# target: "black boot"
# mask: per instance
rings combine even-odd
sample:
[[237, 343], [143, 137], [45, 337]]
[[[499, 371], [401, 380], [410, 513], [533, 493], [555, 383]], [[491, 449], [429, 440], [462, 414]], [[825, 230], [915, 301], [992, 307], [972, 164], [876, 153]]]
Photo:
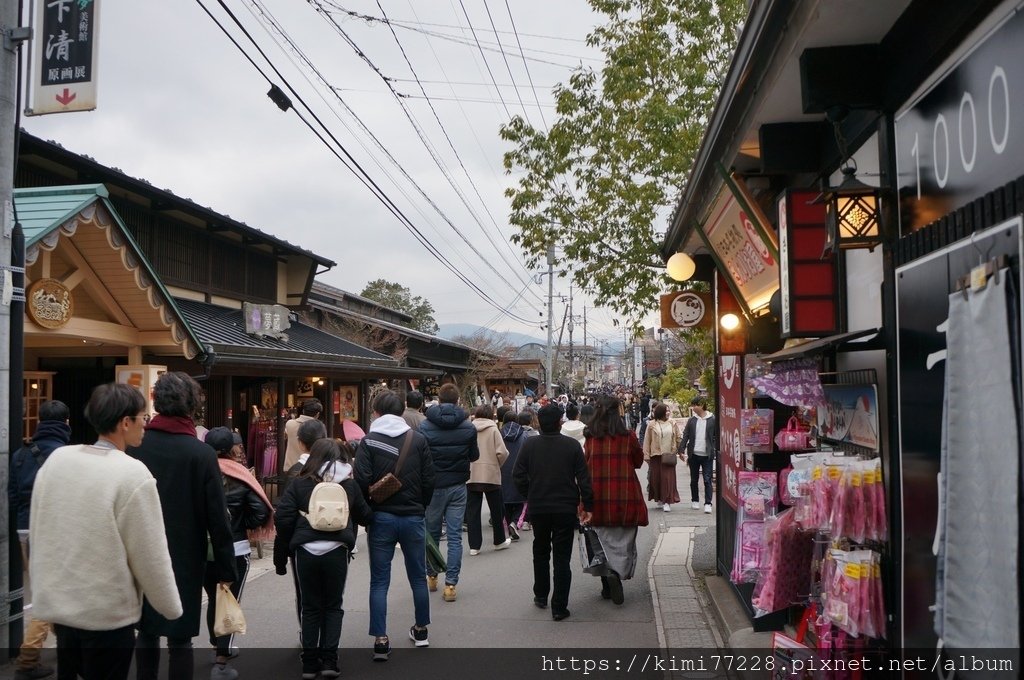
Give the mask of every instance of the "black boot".
[[604, 599], [611, 599], [611, 594], [610, 585], [606, 576], [601, 576], [602, 589], [601, 590], [601, 597]]

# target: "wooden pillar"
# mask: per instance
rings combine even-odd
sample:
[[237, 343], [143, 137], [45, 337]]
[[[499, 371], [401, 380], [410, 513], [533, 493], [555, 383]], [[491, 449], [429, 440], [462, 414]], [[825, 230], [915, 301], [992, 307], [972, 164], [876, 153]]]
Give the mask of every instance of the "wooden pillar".
[[234, 430], [234, 408], [233, 385], [233, 380], [231, 374], [223, 377], [224, 413], [224, 423], [230, 430]]
[[323, 416], [329, 438], [334, 438], [335, 424], [336, 417], [334, 413], [333, 401], [334, 395], [334, 382], [332, 377], [325, 378], [326, 390], [326, 398], [323, 404]]
[[287, 420], [288, 409], [286, 403], [287, 398], [284, 378], [278, 377], [277, 424], [278, 454], [277, 463], [277, 473], [282, 473], [287, 445], [284, 426]]

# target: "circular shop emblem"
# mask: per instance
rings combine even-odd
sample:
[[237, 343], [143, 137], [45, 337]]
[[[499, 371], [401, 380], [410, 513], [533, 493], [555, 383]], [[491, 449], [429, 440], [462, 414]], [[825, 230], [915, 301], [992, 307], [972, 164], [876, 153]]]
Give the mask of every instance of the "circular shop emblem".
[[680, 327], [687, 328], [693, 327], [699, 324], [704, 317], [706, 310], [704, 300], [697, 294], [690, 292], [685, 292], [676, 296], [672, 301], [670, 308], [670, 312], [673, 319]]
[[26, 296], [26, 309], [29, 316], [39, 326], [50, 329], [58, 329], [64, 326], [73, 316], [73, 300], [70, 290], [57, 280], [50, 278], [37, 280], [29, 286]]

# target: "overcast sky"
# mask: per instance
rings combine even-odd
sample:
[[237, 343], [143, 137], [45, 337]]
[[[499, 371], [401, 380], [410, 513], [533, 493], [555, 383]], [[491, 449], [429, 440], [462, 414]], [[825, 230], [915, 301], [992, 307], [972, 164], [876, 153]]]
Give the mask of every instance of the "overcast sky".
[[[462, 272], [503, 306], [525, 291], [510, 311], [536, 323], [531, 326], [501, 315], [434, 259], [303, 123], [294, 111], [282, 112], [265, 96], [270, 86], [194, 0], [157, 3], [134, 0], [99, 0], [98, 110], [21, 119], [30, 132], [286, 240], [336, 261], [339, 265], [320, 277], [324, 282], [358, 294], [369, 279], [383, 278], [401, 283], [432, 302], [438, 323], [474, 323], [543, 337], [547, 283], [533, 284], [517, 248], [509, 243], [508, 203], [502, 192], [515, 180], [503, 171], [499, 126], [512, 115], [525, 113], [536, 126], [554, 120], [551, 89], [581, 64], [600, 68], [600, 55], [582, 42], [598, 20], [584, 0], [392, 0], [381, 3], [440, 120], [439, 126], [387, 24], [350, 17], [342, 9], [382, 18], [376, 0], [224, 0], [284, 77], [275, 75], [216, 0], [201, 0], [281, 89], [290, 82], [343, 145], [426, 236]], [[336, 92], [481, 255], [476, 255], [391, 162], [335, 96]], [[589, 309], [590, 335], [606, 339], [623, 338], [611, 311]], [[331, 87], [325, 87], [270, 25], [271, 16]], [[416, 130], [369, 60], [403, 97], [421, 132]], [[510, 10], [529, 66], [529, 78], [510, 21]], [[564, 305], [555, 302], [556, 336]], [[428, 141], [445, 172], [429, 154], [419, 135]], [[556, 293], [568, 294], [568, 281], [556, 281]], [[499, 41], [507, 54], [508, 65], [497, 50]], [[367, 57], [359, 57], [342, 33]], [[574, 311], [581, 315], [579, 296]]]

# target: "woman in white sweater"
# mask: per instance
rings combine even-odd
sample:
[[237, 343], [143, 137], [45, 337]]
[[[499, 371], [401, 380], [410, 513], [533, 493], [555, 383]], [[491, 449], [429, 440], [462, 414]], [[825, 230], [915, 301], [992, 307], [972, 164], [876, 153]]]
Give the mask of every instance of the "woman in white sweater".
[[33, 615], [54, 624], [58, 645], [58, 668], [60, 677], [127, 678], [135, 642], [135, 626], [141, 615], [143, 596], [168, 619], [179, 618], [183, 612], [171, 566], [155, 479], [142, 463], [128, 456], [123, 449], [140, 444], [144, 433], [145, 404], [139, 390], [124, 384], [107, 384], [96, 387], [86, 407], [84, 416], [100, 435], [94, 445], [63, 446], [52, 453], [37, 476], [32, 499], [30, 533], [30, 573], [33, 586]]

